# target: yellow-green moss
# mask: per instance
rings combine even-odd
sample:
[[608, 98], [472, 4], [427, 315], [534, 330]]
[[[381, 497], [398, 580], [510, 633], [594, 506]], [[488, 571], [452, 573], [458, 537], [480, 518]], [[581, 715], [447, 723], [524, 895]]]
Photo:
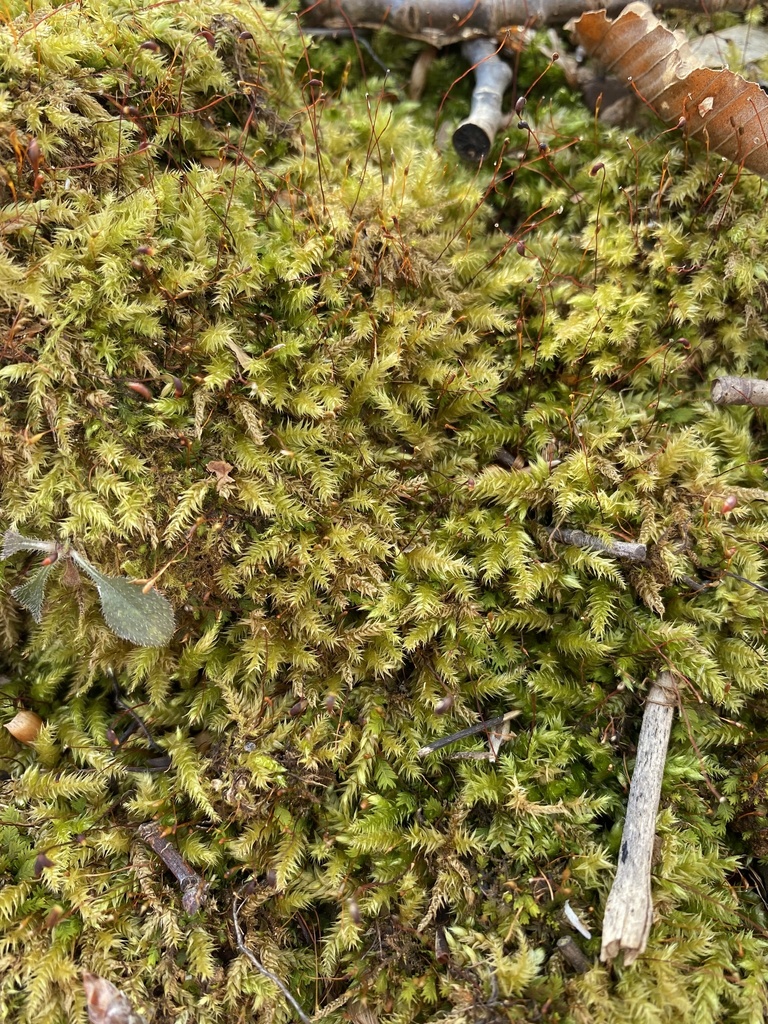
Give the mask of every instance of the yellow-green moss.
[[[38, 1024], [84, 1021], [83, 968], [116, 982], [152, 1020], [203, 1023], [290, 1019], [290, 1007], [236, 950], [228, 917], [234, 891], [249, 887], [242, 918], [249, 944], [312, 1015], [336, 1004], [327, 1019], [409, 1021], [761, 1021], [766, 1006], [766, 914], [748, 878], [764, 853], [765, 596], [737, 577], [764, 580], [767, 533], [763, 413], [710, 406], [707, 381], [725, 369], [766, 376], [765, 185], [684, 146], [673, 133], [630, 138], [601, 129], [552, 69], [528, 98], [534, 137], [513, 127], [497, 168], [466, 169], [434, 145], [435, 112], [461, 66], [456, 53], [440, 56], [421, 106], [400, 99], [412, 44], [389, 43], [391, 78], [363, 80], [353, 43], [304, 45], [292, 17], [235, 0], [158, 4], [89, 0], [81, 5], [7, 9], [0, 41], [0, 390], [1, 528], [71, 543], [105, 573], [154, 580], [175, 606], [180, 627], [168, 648], [134, 648], [107, 630], [93, 588], [59, 576], [37, 627], [9, 595], [29, 570], [20, 556], [0, 564], [3, 721], [25, 706], [46, 720], [36, 746], [23, 749], [0, 729], [0, 1018]], [[602, 904], [610, 886], [646, 678], [663, 666], [679, 673], [685, 710], [674, 730], [666, 779], [654, 889], [658, 915], [647, 956], [632, 969], [572, 976], [555, 951], [567, 898], [596, 934], [584, 950], [597, 955]], [[516, 707], [522, 714], [497, 764], [415, 756], [427, 740]], [[185, 917], [177, 885], [136, 835], [137, 825], [156, 818], [211, 887], [202, 912]], [[550, 522], [649, 543], [649, 565], [631, 570], [600, 554], [549, 544]], [[123, 703], [135, 709], [171, 761], [167, 772], [141, 772], [141, 733], [116, 751], [107, 737], [130, 722]], [[520, 81], [532, 82], [547, 64], [534, 48], [521, 58]], [[510, 471], [492, 462], [503, 444], [524, 468]], [[450, 957], [435, 956], [436, 929], [445, 934]], [[35, 878], [39, 852], [54, 862]], [[718, 585], [692, 591], [695, 576]]]

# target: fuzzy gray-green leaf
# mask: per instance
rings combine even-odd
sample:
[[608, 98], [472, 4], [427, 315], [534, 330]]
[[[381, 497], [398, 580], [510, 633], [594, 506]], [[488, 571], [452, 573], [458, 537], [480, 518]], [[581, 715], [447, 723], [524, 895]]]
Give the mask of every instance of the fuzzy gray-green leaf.
[[40, 623], [42, 616], [42, 608], [45, 597], [45, 590], [49, 574], [56, 564], [44, 565], [24, 583], [12, 589], [11, 593], [13, 597], [31, 613], [36, 623]]
[[10, 557], [22, 550], [28, 550], [44, 552], [53, 552], [56, 548], [56, 544], [52, 541], [46, 541], [35, 538], [29, 538], [22, 535], [13, 529], [9, 529], [4, 533], [2, 551], [0, 558], [5, 559]]
[[71, 555], [74, 560], [90, 577], [98, 589], [104, 619], [111, 630], [119, 637], [141, 646], [152, 647], [165, 645], [170, 639], [175, 628], [174, 612], [170, 603], [154, 589], [144, 593], [140, 586], [125, 577], [113, 577], [103, 574], [74, 550]]

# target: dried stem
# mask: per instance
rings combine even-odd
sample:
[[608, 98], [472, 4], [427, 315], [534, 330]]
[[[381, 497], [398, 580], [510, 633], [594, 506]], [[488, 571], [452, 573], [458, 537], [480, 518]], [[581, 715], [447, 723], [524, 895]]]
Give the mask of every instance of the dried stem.
[[487, 156], [498, 131], [507, 125], [509, 118], [502, 111], [503, 96], [513, 77], [512, 68], [498, 56], [499, 45], [492, 39], [477, 39], [465, 42], [462, 47], [462, 55], [474, 69], [476, 83], [473, 91], [470, 115], [458, 127], [453, 136], [454, 149], [465, 159], [478, 162]]
[[760, 379], [731, 376], [724, 376], [714, 380], [711, 389], [711, 399], [717, 405], [739, 405], [768, 406], [768, 381]]
[[[440, 47], [466, 40], [497, 37], [506, 26], [519, 25], [533, 26], [562, 24], [588, 10], [606, 9], [609, 15], [616, 15], [625, 7], [626, 0], [495, 0], [431, 0], [427, 3], [416, 0], [306, 0], [301, 20], [302, 27], [322, 26], [344, 30], [364, 28], [375, 29], [386, 26], [393, 32]], [[723, 10], [742, 11], [751, 6], [753, 0], [710, 0], [707, 5], [708, 12]], [[702, 0], [658, 0], [653, 7], [700, 10]]]
[[611, 961], [623, 950], [625, 964], [630, 964], [645, 950], [652, 923], [651, 871], [656, 820], [670, 732], [678, 695], [672, 674], [664, 670], [650, 689], [645, 706], [620, 849], [618, 869], [607, 901], [603, 924], [601, 960]]
[[551, 540], [603, 553], [626, 560], [640, 562], [645, 561], [647, 554], [647, 548], [645, 544], [631, 542], [613, 541], [608, 542], [594, 536], [581, 531], [562, 528], [547, 528]]
[[161, 826], [154, 822], [149, 822], [138, 827], [138, 835], [158, 856], [178, 881], [182, 892], [182, 906], [187, 913], [195, 913], [201, 908], [205, 898], [206, 885], [202, 877], [191, 868], [164, 834]]
[[463, 739], [500, 726], [519, 715], [520, 711], [510, 711], [503, 715], [473, 725], [448, 736], [434, 741], [420, 748], [417, 752], [417, 756], [424, 757], [437, 750]]
[[239, 913], [244, 901], [237, 895], [233, 898], [232, 917], [234, 928], [237, 948], [253, 965], [263, 975], [273, 982], [279, 989], [288, 1002], [292, 1005], [303, 1024], [311, 1024], [310, 1018], [303, 1011], [295, 998], [279, 977], [265, 967], [245, 945], [239, 918]]

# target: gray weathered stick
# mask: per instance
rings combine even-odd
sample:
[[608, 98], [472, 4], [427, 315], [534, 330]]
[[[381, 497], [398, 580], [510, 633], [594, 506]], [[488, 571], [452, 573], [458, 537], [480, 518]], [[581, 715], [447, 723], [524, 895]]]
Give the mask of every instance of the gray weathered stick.
[[717, 405], [739, 405], [768, 406], [768, 381], [760, 379], [731, 376], [725, 376], [714, 379], [711, 389], [711, 399]]
[[615, 557], [627, 560], [640, 562], [645, 561], [647, 554], [647, 548], [645, 544], [631, 542], [615, 541], [608, 542], [594, 536], [581, 531], [563, 528], [547, 528], [551, 540], [611, 555]]
[[[301, 16], [302, 27], [321, 26], [340, 29], [388, 27], [393, 32], [440, 47], [470, 39], [493, 38], [506, 26], [519, 25], [533, 26], [562, 24], [586, 11], [605, 9], [610, 16], [618, 14], [626, 5], [626, 0], [428, 0], [316, 0], [305, 0], [305, 9]], [[708, 0], [706, 7], [708, 13], [721, 10], [741, 11], [752, 5], [753, 0]], [[701, 0], [659, 0], [653, 7], [701, 10]]]
[[653, 918], [651, 887], [651, 871], [656, 820], [670, 732], [677, 700], [677, 689], [671, 672], [663, 671], [651, 687], [646, 700], [619, 855], [618, 869], [607, 901], [603, 923], [601, 959], [610, 962], [623, 950], [625, 965], [631, 964], [645, 950]]
[[476, 83], [473, 91], [470, 115], [457, 128], [453, 136], [453, 144], [459, 155], [468, 160], [478, 162], [487, 156], [498, 131], [507, 125], [509, 118], [502, 111], [503, 96], [513, 77], [512, 68], [498, 56], [499, 46], [494, 39], [477, 39], [465, 42], [462, 47], [462, 56], [474, 69]]

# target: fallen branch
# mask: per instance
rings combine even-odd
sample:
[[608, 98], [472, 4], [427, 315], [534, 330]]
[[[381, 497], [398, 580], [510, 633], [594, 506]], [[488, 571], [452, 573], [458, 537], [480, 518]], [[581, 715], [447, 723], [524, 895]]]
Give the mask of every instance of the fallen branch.
[[[346, 30], [363, 28], [374, 29], [386, 27], [395, 33], [440, 47], [473, 39], [489, 39], [501, 35], [506, 27], [516, 25], [534, 26], [563, 24], [587, 10], [606, 10], [609, 15], [618, 14], [626, 4], [626, 0], [494, 0], [432, 0], [428, 3], [417, 0], [305, 0], [305, 9], [301, 15], [302, 28], [322, 27]], [[753, 0], [711, 0], [707, 5], [708, 13], [723, 10], [742, 11], [751, 6]], [[653, 6], [661, 8], [700, 10], [702, 0], [660, 0]]]
[[453, 135], [453, 144], [458, 154], [465, 159], [477, 162], [487, 157], [498, 131], [508, 124], [509, 117], [502, 112], [503, 96], [513, 77], [512, 68], [498, 56], [499, 46], [493, 39], [477, 39], [465, 42], [462, 47], [462, 55], [474, 69], [476, 83], [473, 92], [469, 117], [460, 123]]
[[420, 748], [417, 752], [417, 757], [424, 757], [457, 741], [503, 725], [520, 714], [520, 711], [511, 711], [501, 716], [475, 724], [448, 736], [434, 741]]
[[624, 560], [640, 562], [645, 561], [647, 554], [647, 548], [645, 544], [631, 542], [613, 541], [609, 542], [581, 531], [562, 528], [545, 527], [549, 533], [550, 540], [604, 553]]
[[731, 376], [724, 376], [714, 380], [711, 389], [711, 399], [717, 405], [739, 405], [768, 406], [768, 381], [760, 379]]
[[286, 999], [293, 1007], [303, 1024], [311, 1024], [310, 1018], [304, 1012], [292, 994], [279, 977], [265, 967], [245, 945], [239, 918], [239, 913], [244, 901], [237, 895], [233, 898], [232, 917], [235, 933], [236, 947], [253, 965], [263, 975], [273, 982], [279, 989]]
[[138, 835], [158, 856], [177, 880], [182, 892], [182, 906], [187, 913], [196, 913], [202, 906], [205, 899], [206, 885], [203, 878], [193, 870], [163, 833], [162, 827], [155, 822], [149, 822], [138, 827]]
[[651, 687], [646, 700], [619, 855], [618, 869], [607, 901], [603, 923], [601, 961], [611, 961], [623, 950], [625, 965], [629, 965], [645, 950], [653, 918], [651, 887], [651, 870], [656, 820], [671, 726], [677, 701], [677, 689], [671, 672], [663, 671]]

